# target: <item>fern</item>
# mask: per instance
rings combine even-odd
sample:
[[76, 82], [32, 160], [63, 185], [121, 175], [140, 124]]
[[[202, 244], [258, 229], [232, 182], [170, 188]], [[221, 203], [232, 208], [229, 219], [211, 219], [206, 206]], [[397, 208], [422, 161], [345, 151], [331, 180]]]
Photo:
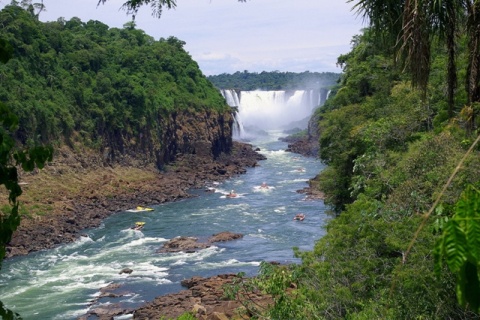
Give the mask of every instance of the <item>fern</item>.
[[439, 272], [443, 259], [450, 270], [457, 275], [457, 286], [456, 288], [457, 298], [460, 305], [468, 307], [476, 312], [480, 311], [480, 282], [478, 272], [478, 268], [480, 264], [480, 192], [472, 186], [468, 186], [457, 203], [454, 216], [449, 220], [445, 224], [442, 235], [435, 245], [435, 269]]
[[464, 231], [456, 219], [450, 219], [445, 226], [443, 236], [443, 250], [440, 251], [446, 260], [446, 262], [451, 271], [455, 273], [459, 271], [467, 260], [467, 253], [468, 249], [466, 243], [466, 239]]
[[459, 202], [457, 203], [456, 212], [457, 214], [466, 215], [465, 218], [467, 220], [462, 221], [465, 226], [466, 235], [467, 241], [468, 252], [471, 257], [472, 262], [480, 262], [480, 192], [473, 187], [469, 185], [467, 188]]

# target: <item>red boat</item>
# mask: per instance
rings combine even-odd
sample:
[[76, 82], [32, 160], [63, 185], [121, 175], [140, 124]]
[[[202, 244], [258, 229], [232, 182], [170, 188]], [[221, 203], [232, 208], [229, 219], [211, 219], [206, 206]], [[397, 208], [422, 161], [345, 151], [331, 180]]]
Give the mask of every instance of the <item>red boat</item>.
[[294, 218], [293, 219], [293, 220], [297, 220], [302, 221], [305, 219], [305, 215], [303, 213], [300, 213], [296, 214]]

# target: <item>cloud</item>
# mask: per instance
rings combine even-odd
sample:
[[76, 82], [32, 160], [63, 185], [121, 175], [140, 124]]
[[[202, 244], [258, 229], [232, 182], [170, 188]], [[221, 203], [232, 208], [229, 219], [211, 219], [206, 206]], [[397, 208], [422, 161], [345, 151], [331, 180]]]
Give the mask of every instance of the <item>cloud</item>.
[[[150, 6], [143, 7], [135, 19], [137, 26], [156, 39], [174, 36], [186, 42], [185, 48], [199, 65], [202, 71], [207, 75], [247, 70], [256, 72], [277, 70], [282, 71], [341, 72], [334, 66], [338, 56], [349, 51], [351, 38], [360, 32], [362, 23], [351, 10], [352, 4], [337, 0], [250, 0], [245, 3], [240, 3], [236, 0], [177, 0], [177, 9], [164, 11], [160, 20], [152, 16]], [[107, 0], [106, 4], [97, 7], [98, 0], [43, 0], [47, 10], [40, 15], [41, 21], [50, 21], [62, 17], [69, 19], [75, 16], [86, 22], [91, 19], [100, 21], [112, 27], [121, 27], [131, 19], [121, 7], [126, 0]]]

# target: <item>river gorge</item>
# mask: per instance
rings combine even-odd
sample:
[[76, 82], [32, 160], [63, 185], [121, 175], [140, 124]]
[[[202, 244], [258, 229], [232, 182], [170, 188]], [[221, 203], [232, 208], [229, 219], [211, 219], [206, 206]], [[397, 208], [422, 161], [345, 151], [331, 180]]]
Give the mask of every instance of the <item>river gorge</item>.
[[[182, 290], [180, 281], [193, 276], [210, 276], [218, 274], [244, 272], [248, 275], [256, 275], [261, 261], [274, 261], [282, 263], [293, 263], [298, 262], [293, 256], [293, 246], [305, 250], [312, 249], [314, 242], [324, 234], [323, 226], [329, 217], [321, 200], [312, 200], [297, 191], [307, 186], [308, 179], [313, 178], [323, 167], [322, 163], [317, 159], [286, 152], [287, 144], [278, 140], [283, 134], [278, 131], [269, 131], [267, 135], [258, 137], [250, 142], [268, 159], [259, 162], [258, 166], [248, 169], [246, 173], [225, 181], [207, 184], [204, 188], [191, 190], [197, 197], [175, 202], [151, 206], [155, 210], [148, 212], [119, 212], [104, 220], [100, 227], [86, 230], [81, 238], [72, 243], [5, 261], [0, 279], [0, 300], [27, 319], [75, 319], [92, 309], [104, 305], [118, 304], [125, 308], [136, 308], [158, 296]], [[209, 248], [190, 253], [160, 253], [156, 252], [167, 240], [180, 236], [187, 236], [205, 239], [224, 230], [244, 234], [241, 239], [215, 244]], [[100, 297], [100, 288], [117, 283], [124, 294], [119, 298]], [[130, 228], [138, 221], [146, 222], [144, 228], [138, 232]], [[303, 221], [292, 220], [296, 213], [304, 213], [307, 218]], [[239, 195], [235, 198], [225, 197], [232, 189]], [[132, 269], [133, 273], [119, 273], [124, 268]], [[269, 189], [259, 188], [264, 181], [268, 184]]]

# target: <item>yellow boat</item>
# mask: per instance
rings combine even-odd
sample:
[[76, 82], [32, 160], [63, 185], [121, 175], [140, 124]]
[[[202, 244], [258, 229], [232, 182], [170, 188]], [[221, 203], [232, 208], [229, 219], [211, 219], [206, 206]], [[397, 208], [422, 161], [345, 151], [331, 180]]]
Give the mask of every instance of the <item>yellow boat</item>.
[[153, 208], [138, 206], [134, 209], [130, 209], [125, 211], [132, 212], [141, 212], [150, 211], [154, 211], [154, 209]]
[[144, 227], [145, 223], [146, 222], [136, 222], [134, 227], [131, 227], [131, 229], [136, 230], [140, 230]]
[[152, 211], [155, 209], [146, 207], [138, 206], [135, 208], [139, 211]]

